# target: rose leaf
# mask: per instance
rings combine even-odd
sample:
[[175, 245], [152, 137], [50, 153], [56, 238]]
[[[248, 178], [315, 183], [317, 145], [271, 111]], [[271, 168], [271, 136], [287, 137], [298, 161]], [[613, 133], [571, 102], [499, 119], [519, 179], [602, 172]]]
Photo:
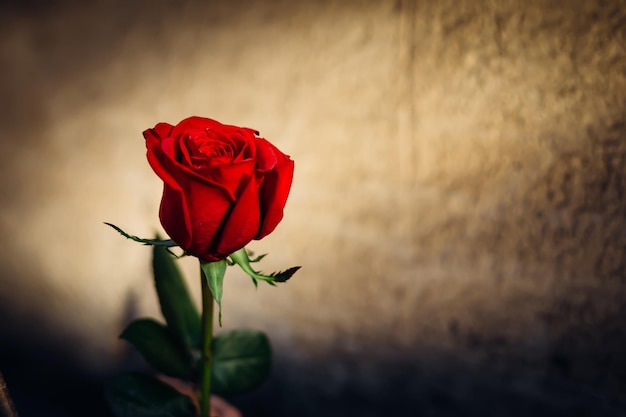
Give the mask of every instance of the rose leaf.
[[191, 398], [187, 397], [168, 385], [148, 375], [137, 373], [128, 373], [115, 378], [105, 386], [105, 397], [113, 414], [117, 417], [192, 417], [196, 416], [196, 410]]
[[201, 343], [201, 318], [186, 287], [185, 281], [173, 257], [164, 246], [154, 246], [152, 263], [153, 267], [155, 285], [162, 313], [171, 332], [188, 348], [200, 349]]
[[252, 390], [262, 383], [270, 373], [272, 352], [269, 340], [263, 332], [248, 330], [236, 330], [222, 333], [214, 338], [212, 346], [213, 352], [213, 361], [212, 372], [213, 390], [217, 393], [225, 395], [236, 394]]
[[152, 319], [137, 319], [129, 324], [120, 336], [120, 338], [125, 340], [132, 344], [140, 353], [146, 361], [163, 374], [175, 377], [189, 379], [193, 374], [193, 360], [190, 353], [184, 348], [172, 334], [168, 328]]

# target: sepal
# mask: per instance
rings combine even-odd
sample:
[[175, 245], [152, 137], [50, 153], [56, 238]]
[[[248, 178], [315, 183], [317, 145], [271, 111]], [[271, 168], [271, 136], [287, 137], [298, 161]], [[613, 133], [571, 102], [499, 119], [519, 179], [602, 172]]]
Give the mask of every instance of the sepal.
[[201, 261], [200, 263], [201, 269], [214, 298], [218, 306], [218, 318], [219, 324], [221, 327], [222, 323], [221, 301], [223, 290], [223, 281], [227, 265], [225, 260], [222, 260], [214, 262], [207, 262]]
[[238, 264], [243, 270], [246, 273], [251, 277], [256, 287], [257, 284], [257, 280], [262, 280], [275, 287], [275, 282], [285, 282], [291, 278], [300, 267], [300, 266], [293, 267], [283, 271], [276, 272], [266, 275], [253, 269], [250, 264], [253, 262], [257, 262], [266, 255], [262, 255], [254, 259], [250, 259], [248, 252], [243, 248], [229, 255], [231, 262]]
[[114, 229], [123, 236], [134, 241], [148, 245], [157, 246], [172, 247], [179, 246], [173, 240], [169, 239], [164, 240], [158, 239], [148, 239], [140, 238], [136, 236], [128, 234], [120, 228], [108, 222], [103, 222]]

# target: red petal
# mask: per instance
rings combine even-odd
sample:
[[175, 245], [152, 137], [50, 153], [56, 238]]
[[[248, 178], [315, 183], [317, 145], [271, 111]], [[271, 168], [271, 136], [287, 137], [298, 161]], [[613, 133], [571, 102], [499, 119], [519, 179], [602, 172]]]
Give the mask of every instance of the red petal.
[[276, 154], [278, 161], [275, 168], [263, 175], [263, 181], [259, 190], [259, 195], [261, 219], [261, 224], [255, 239], [260, 239], [272, 232], [283, 218], [283, 212], [292, 183], [294, 170], [294, 162], [288, 156], [283, 154], [276, 148]]
[[161, 122], [156, 125], [153, 129], [150, 129], [143, 133], [145, 138], [146, 132], [150, 132], [152, 134], [156, 135], [157, 137], [164, 138], [170, 137], [170, 134], [173, 128], [172, 124]]
[[192, 230], [188, 213], [189, 213], [184, 193], [165, 184], [159, 211], [159, 217], [163, 227], [171, 239], [175, 242], [182, 248], [188, 248], [191, 244], [192, 239], [191, 230]]
[[186, 192], [188, 203], [187, 209], [190, 218], [191, 228], [193, 233], [190, 245], [186, 248], [187, 252], [200, 258], [206, 260], [215, 260], [215, 256], [214, 243], [217, 235], [222, 227], [223, 220], [230, 210], [231, 205], [231, 201], [225, 197], [221, 189], [213, 187], [195, 181], [191, 181], [186, 184]]
[[[161, 203], [160, 216], [163, 226], [174, 241], [182, 247], [188, 246], [191, 241], [191, 224], [188, 215], [187, 204], [183, 188], [179, 182], [162, 163], [163, 158], [158, 157], [162, 154], [158, 137], [150, 135], [146, 135], [146, 144], [148, 148], [147, 155], [148, 162], [154, 171], [164, 182], [164, 188], [163, 197]], [[171, 220], [171, 212], [177, 212], [181, 213], [175, 220]], [[166, 214], [166, 220], [168, 226], [163, 222], [163, 218], [161, 214], [165, 210]], [[164, 209], [164, 202], [166, 198], [166, 194], [168, 201]]]
[[260, 216], [258, 193], [258, 184], [254, 175], [251, 175], [244, 188], [240, 193], [239, 197], [227, 219], [218, 241], [217, 251], [226, 256], [242, 248], [254, 238], [259, 228]]
[[278, 161], [277, 153], [283, 155], [279, 150], [266, 140], [261, 138], [256, 138], [257, 148], [257, 153], [256, 157], [257, 161], [256, 167], [257, 171], [265, 172], [269, 171], [275, 167]]
[[212, 119], [195, 116], [192, 116], [181, 121], [173, 128], [169, 134], [169, 136], [176, 137], [189, 133], [190, 131], [199, 130], [205, 131], [206, 128], [212, 129], [213, 128], [221, 129], [223, 125], [219, 122]]

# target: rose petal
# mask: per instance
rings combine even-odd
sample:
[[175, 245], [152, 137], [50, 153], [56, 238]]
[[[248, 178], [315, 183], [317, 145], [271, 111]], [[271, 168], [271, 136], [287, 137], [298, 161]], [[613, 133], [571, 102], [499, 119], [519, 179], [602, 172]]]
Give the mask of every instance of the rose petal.
[[[149, 129], [149, 131], [153, 131], [150, 133], [161, 138], [166, 138], [170, 136], [170, 132], [172, 131], [173, 127], [171, 124], [162, 122], [156, 125], [153, 129]], [[145, 137], [145, 133], [144, 131], [144, 135]]]
[[209, 261], [218, 260], [208, 255], [214, 252], [213, 248], [215, 238], [221, 228], [222, 221], [231, 209], [232, 202], [224, 196], [222, 190], [196, 181], [191, 181], [186, 184], [187, 208], [189, 214], [192, 234], [192, 240], [186, 249], [187, 252], [202, 259]]
[[[160, 139], [149, 130], [143, 133], [146, 138], [146, 145], [148, 149], [148, 155], [152, 157], [152, 162], [149, 161], [155, 173], [165, 181], [166, 181], [165, 175], [176, 179], [176, 182], [181, 183], [192, 180], [190, 177], [197, 181], [204, 182], [211, 186], [221, 189], [230, 200], [235, 201], [235, 189], [239, 183], [239, 178], [235, 177], [224, 176], [219, 173], [223, 168], [218, 166], [218, 172], [214, 172], [200, 169], [195, 170], [186, 164], [178, 161], [179, 155], [182, 151], [178, 148], [180, 141], [174, 138]], [[218, 178], [217, 182], [214, 178]]]
[[178, 137], [187, 134], [191, 131], [197, 130], [204, 131], [208, 128], [210, 129], [215, 128], [219, 130], [223, 125], [219, 122], [212, 119], [201, 117], [196, 116], [192, 116], [183, 120], [174, 127], [169, 134], [169, 136]]
[[190, 222], [188, 207], [185, 195], [180, 189], [176, 189], [165, 183], [159, 211], [159, 218], [163, 227], [171, 239], [184, 249], [190, 246], [193, 238], [191, 231], [193, 230]]
[[266, 140], [262, 138], [256, 138], [257, 148], [257, 153], [256, 157], [257, 161], [256, 166], [257, 171], [265, 172], [269, 171], [275, 167], [277, 163], [278, 159], [277, 154], [282, 154], [279, 150]]
[[229, 194], [233, 196], [232, 201], [236, 200], [238, 197], [238, 191], [244, 176], [250, 176], [254, 175], [254, 161], [249, 160], [231, 164], [212, 167], [205, 169], [198, 169], [197, 171], [201, 176], [212, 184], [215, 183], [227, 190]]
[[259, 190], [259, 196], [261, 215], [261, 222], [260, 227], [255, 239], [260, 239], [272, 232], [283, 218], [283, 211], [289, 193], [293, 178], [294, 166], [294, 162], [287, 156], [278, 151], [279, 161], [274, 169], [264, 174], [262, 183]]
[[260, 216], [260, 212], [258, 194], [258, 184], [255, 176], [251, 175], [243, 186], [243, 188], [238, 194], [238, 199], [231, 212], [225, 220], [224, 228], [217, 240], [218, 243], [216, 248], [217, 252], [226, 256], [240, 249], [253, 239], [259, 228]]
[[[159, 138], [149, 133], [144, 133], [148, 150], [147, 153], [147, 158], [150, 165], [154, 171], [164, 182], [164, 189], [160, 212], [163, 210], [163, 203], [166, 199], [166, 191], [171, 202], [171, 207], [166, 207], [165, 211], [178, 210], [182, 215], [178, 215], [176, 221], [171, 223], [170, 231], [166, 230], [172, 239], [184, 248], [191, 243], [191, 224], [188, 214], [186, 198], [181, 185], [165, 166], [161, 162], [162, 158], [157, 157], [160, 153]], [[174, 228], [178, 231], [174, 233], [176, 238], [169, 233]]]

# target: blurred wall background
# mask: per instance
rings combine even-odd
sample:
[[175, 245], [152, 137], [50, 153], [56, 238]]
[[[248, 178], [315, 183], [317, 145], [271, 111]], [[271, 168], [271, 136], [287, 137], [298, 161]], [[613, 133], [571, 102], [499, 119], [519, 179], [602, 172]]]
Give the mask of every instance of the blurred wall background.
[[[248, 247], [258, 253], [269, 252], [262, 269], [270, 271], [300, 264], [304, 267], [286, 286], [254, 288], [246, 277], [232, 269], [225, 279], [224, 328], [249, 327], [267, 330], [276, 349], [274, 377], [257, 393], [234, 399], [249, 416], [512, 415], [617, 415], [626, 396], [625, 258], [626, 242], [626, 14], [624, 1], [379, 1], [255, 2], [251, 0], [187, 2], [137, 0], [129, 2], [4, 2], [0, 4], [0, 233], [0, 337], [5, 367], [18, 382], [48, 381], [37, 363], [48, 363], [53, 374], [66, 372], [98, 380], [129, 366], [129, 351], [116, 337], [127, 322], [138, 315], [159, 315], [150, 272], [150, 250], [121, 238], [101, 223], [107, 220], [143, 237], [159, 229], [157, 214], [162, 184], [147, 165], [142, 131], [162, 120], [174, 123], [192, 114], [255, 128], [296, 160], [296, 177], [283, 222], [271, 236]], [[196, 264], [183, 262], [191, 286], [198, 297]], [[26, 391], [20, 405], [39, 400]]]

